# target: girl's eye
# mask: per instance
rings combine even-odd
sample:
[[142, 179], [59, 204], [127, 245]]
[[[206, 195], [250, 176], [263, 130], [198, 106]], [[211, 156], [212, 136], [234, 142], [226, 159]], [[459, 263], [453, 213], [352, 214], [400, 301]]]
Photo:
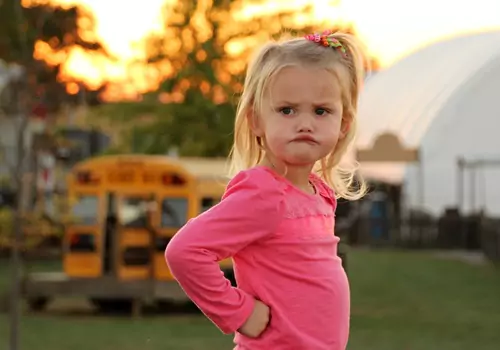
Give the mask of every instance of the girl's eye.
[[325, 114], [329, 113], [329, 111], [323, 108], [317, 108], [315, 111], [316, 114], [320, 116], [327, 115]]
[[292, 115], [294, 112], [293, 108], [289, 107], [284, 107], [279, 109], [280, 113], [282, 113], [284, 115]]

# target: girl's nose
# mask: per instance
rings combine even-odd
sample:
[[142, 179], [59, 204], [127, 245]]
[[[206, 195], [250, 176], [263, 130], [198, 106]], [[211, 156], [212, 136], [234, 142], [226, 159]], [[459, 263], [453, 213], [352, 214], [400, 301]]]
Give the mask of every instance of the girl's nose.
[[310, 133], [312, 132], [312, 128], [308, 126], [302, 126], [299, 128], [299, 132], [302, 133]]
[[300, 120], [298, 126], [298, 132], [303, 133], [310, 133], [313, 131], [313, 127], [312, 124], [314, 119], [309, 116], [305, 116], [304, 114]]

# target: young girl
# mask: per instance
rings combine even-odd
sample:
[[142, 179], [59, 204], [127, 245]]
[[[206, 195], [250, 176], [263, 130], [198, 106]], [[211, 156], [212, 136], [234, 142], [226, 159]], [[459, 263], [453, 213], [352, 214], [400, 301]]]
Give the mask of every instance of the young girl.
[[[339, 163], [355, 133], [357, 101], [363, 77], [364, 60], [356, 40], [348, 34], [325, 32], [282, 42], [269, 43], [261, 49], [248, 68], [244, 89], [237, 111], [231, 163], [236, 175], [232, 178], [220, 203], [186, 224], [174, 237], [166, 249], [166, 259], [171, 271], [185, 292], [210, 320], [226, 334], [235, 332], [236, 350], [345, 350], [349, 332], [350, 301], [348, 280], [337, 255], [338, 238], [334, 234], [336, 196], [354, 200], [364, 195], [364, 183], [356, 190], [350, 189], [354, 173], [339, 169]], [[220, 270], [218, 262], [229, 257], [233, 259], [237, 288], [233, 287]]]

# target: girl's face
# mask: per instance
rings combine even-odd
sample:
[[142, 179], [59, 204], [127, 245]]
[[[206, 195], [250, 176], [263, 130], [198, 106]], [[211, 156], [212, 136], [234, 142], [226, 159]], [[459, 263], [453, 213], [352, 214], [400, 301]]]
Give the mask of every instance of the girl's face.
[[331, 73], [323, 69], [296, 67], [288, 67], [281, 70], [273, 79], [264, 98], [261, 113], [257, 116], [252, 117], [253, 132], [263, 139], [267, 152], [285, 164], [292, 166], [312, 166], [315, 162], [329, 154], [335, 147], [339, 139], [346, 135], [341, 129], [342, 125], [343, 106], [341, 96], [341, 88], [336, 77]]

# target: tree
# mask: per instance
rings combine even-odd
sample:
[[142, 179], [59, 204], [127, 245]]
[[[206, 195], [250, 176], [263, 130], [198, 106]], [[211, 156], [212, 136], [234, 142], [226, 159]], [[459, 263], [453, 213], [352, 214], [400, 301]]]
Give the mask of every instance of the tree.
[[[93, 105], [100, 104], [99, 96], [105, 86], [100, 87], [97, 91], [89, 90], [82, 81], [73, 81], [83, 92], [78, 95], [67, 92], [67, 83], [59, 79], [61, 64], [71, 49], [77, 47], [105, 56], [109, 55], [93, 34], [94, 22], [92, 15], [83, 9], [75, 6], [62, 8], [50, 4], [49, 0], [31, 0], [28, 7], [20, 7], [20, 0], [5, 0], [0, 2], [0, 62], [4, 67], [22, 73], [22, 80], [20, 75], [11, 80], [4, 88], [0, 88], [0, 122], [12, 124], [17, 123], [16, 128], [21, 126], [14, 116], [19, 114], [19, 98], [18, 94], [21, 89], [21, 85], [25, 84], [31, 97], [26, 111], [30, 117], [37, 117], [46, 118], [57, 113], [63, 105], [81, 103], [83, 99], [88, 104]], [[0, 140], [0, 154], [3, 160], [7, 159], [5, 140]], [[59, 58], [50, 57], [52, 53]], [[80, 25], [85, 23], [85, 29]], [[45, 61], [50, 58], [50, 63]]]
[[[96, 91], [89, 90], [82, 81], [73, 81], [73, 86], [78, 86], [82, 93], [77, 95], [72, 91], [68, 93], [67, 82], [60, 81], [61, 66], [71, 49], [78, 48], [109, 57], [109, 55], [93, 34], [94, 22], [92, 15], [80, 7], [59, 7], [52, 5], [49, 0], [30, 0], [28, 7], [22, 7], [19, 0], [0, 0], [0, 63], [4, 62], [4, 71], [17, 71], [0, 90], [0, 123], [14, 128], [19, 131], [19, 135], [24, 136], [26, 126], [31, 117], [49, 118], [57, 113], [64, 105], [84, 103], [92, 105], [99, 104], [99, 95], [106, 86], [101, 87]], [[10, 157], [6, 156], [7, 150], [3, 136], [0, 145], [0, 153], [4, 161]], [[28, 99], [20, 103], [23, 92]], [[12, 180], [19, 178], [11, 172]], [[21, 118], [21, 111], [25, 112], [25, 119]], [[10, 164], [11, 171], [16, 166]], [[0, 70], [0, 76], [4, 73]]]
[[[79, 47], [85, 50], [108, 56], [109, 55], [93, 34], [94, 22], [92, 15], [80, 7], [61, 8], [50, 4], [49, 0], [31, 0], [29, 7], [22, 7], [19, 14], [24, 18], [22, 23], [17, 23], [16, 8], [21, 0], [5, 0], [0, 2], [0, 59], [8, 63], [21, 63], [23, 55], [29, 58], [22, 63], [27, 71], [32, 90], [37, 94], [39, 104], [43, 105], [44, 112], [48, 113], [57, 111], [63, 103], [76, 103], [78, 97], [67, 92], [66, 84], [58, 79], [62, 63], [70, 48]], [[82, 82], [77, 82], [84, 91], [88, 103], [95, 104], [99, 102], [98, 97], [101, 90], [95, 91], [88, 90]], [[45, 61], [48, 57], [39, 57], [43, 52], [56, 53], [61, 57], [50, 64]], [[85, 23], [87, 28], [81, 28], [80, 23]], [[24, 32], [22, 36], [18, 34], [20, 30]], [[38, 103], [35, 107], [42, 108]], [[27, 51], [23, 54], [23, 48]], [[84, 30], [84, 37], [81, 35]]]
[[[172, 148], [178, 149], [180, 155], [193, 156], [226, 156], [232, 142], [232, 131], [237, 97], [242, 87], [245, 64], [256, 44], [286, 32], [295, 35], [301, 35], [313, 31], [312, 21], [297, 25], [299, 15], [302, 19], [312, 12], [312, 6], [306, 6], [300, 10], [294, 9], [262, 13], [258, 16], [244, 16], [244, 2], [239, 0], [215, 0], [207, 2], [186, 1], [168, 2], [164, 8], [165, 29], [162, 33], [151, 35], [146, 41], [144, 46], [148, 56], [148, 64], [156, 66], [160, 77], [167, 76], [161, 82], [157, 91], [145, 95], [140, 103], [131, 108], [129, 103], [105, 106], [97, 112], [99, 116], [114, 115], [116, 119], [133, 121], [133, 128], [123, 140], [130, 145], [134, 145], [131, 149], [125, 146], [120, 149], [149, 153], [165, 153]], [[137, 119], [141, 114], [149, 116], [140, 125]], [[343, 29], [353, 31], [352, 27]], [[253, 5], [261, 3], [256, 0]]]
[[[151, 35], [145, 42], [144, 48], [148, 55], [147, 63], [157, 67], [158, 77], [166, 77], [161, 82], [158, 90], [144, 95], [141, 103], [132, 110], [127, 110], [128, 105], [103, 106], [96, 114], [100, 116], [113, 115], [122, 120], [136, 120], [141, 113], [149, 116], [149, 120], [139, 127], [135, 121], [124, 142], [134, 145], [133, 151], [150, 153], [165, 153], [172, 148], [178, 149], [180, 155], [203, 156], [219, 156], [226, 155], [232, 142], [232, 129], [237, 93], [241, 90], [246, 59], [252, 48], [249, 43], [261, 41], [267, 37], [278, 34], [282, 27], [292, 27], [297, 11], [284, 11], [258, 18], [243, 18], [240, 14], [243, 4], [241, 0], [216, 0], [211, 2], [181, 1], [167, 3], [163, 9], [165, 29], [161, 34]], [[310, 11], [310, 7], [305, 7], [301, 13]], [[228, 53], [227, 47], [233, 47], [232, 54]], [[303, 26], [299, 30], [307, 30], [311, 27]]]
[[23, 195], [25, 190], [26, 160], [29, 151], [25, 149], [25, 139], [27, 127], [30, 119], [34, 114], [40, 116], [57, 111], [68, 98], [64, 84], [58, 82], [59, 65], [50, 65], [35, 55], [38, 47], [45, 45], [53, 51], [62, 53], [74, 46], [79, 46], [87, 50], [105, 53], [100, 44], [91, 38], [83, 38], [79, 32], [78, 21], [84, 13], [77, 7], [66, 9], [50, 6], [47, 1], [32, 1], [31, 6], [27, 8], [21, 6], [21, 0], [2, 0], [0, 4], [0, 59], [16, 69], [18, 73], [9, 78], [4, 85], [0, 107], [0, 121], [7, 121], [15, 126], [15, 164], [11, 164], [12, 176], [17, 195], [13, 216], [11, 221], [14, 234], [10, 241], [12, 278], [11, 285], [10, 321], [11, 331], [9, 341], [11, 350], [19, 350], [19, 339], [21, 267], [21, 251], [23, 244]]

